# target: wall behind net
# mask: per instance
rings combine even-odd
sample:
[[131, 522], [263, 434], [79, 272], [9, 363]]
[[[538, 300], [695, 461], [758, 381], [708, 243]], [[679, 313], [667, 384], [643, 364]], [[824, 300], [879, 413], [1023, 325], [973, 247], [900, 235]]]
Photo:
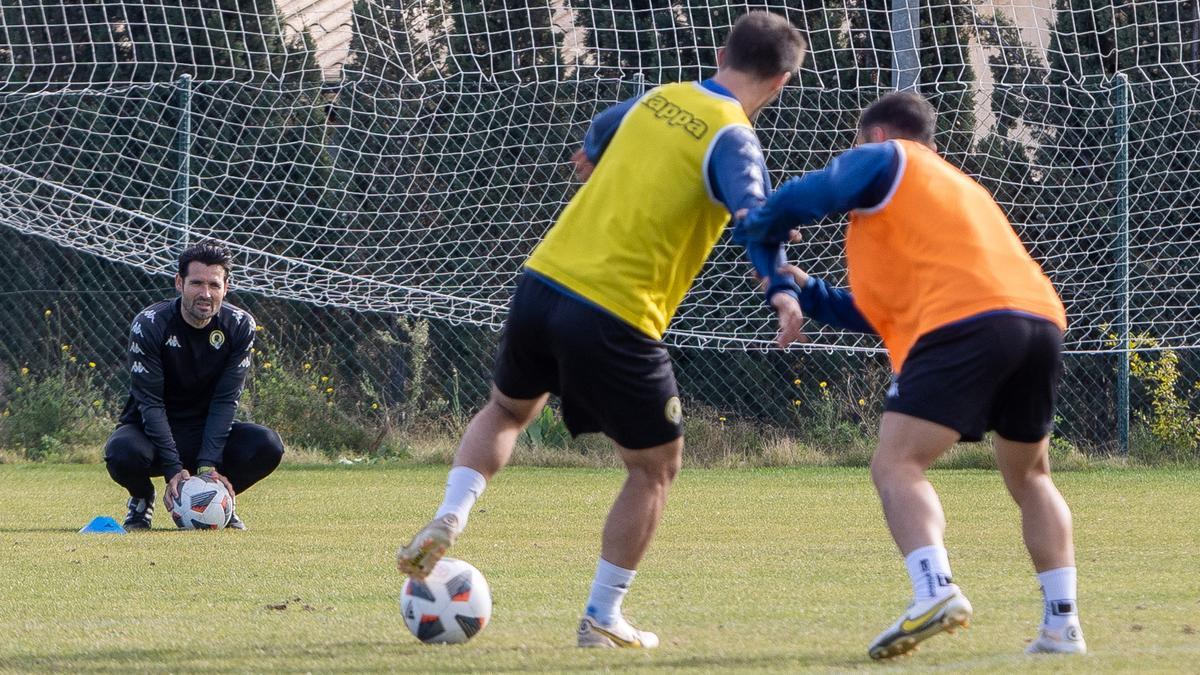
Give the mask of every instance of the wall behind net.
[[[566, 162], [596, 111], [658, 83], [714, 73], [715, 52], [732, 22], [748, 7], [771, 6], [807, 32], [813, 51], [796, 83], [756, 122], [775, 179], [818, 167], [851, 144], [858, 112], [893, 84], [888, 2], [708, 5], [568, 2], [347, 2], [317, 14], [308, 4], [260, 1], [215, 3], [86, 2], [5, 9], [0, 61], [0, 235], [12, 255], [0, 298], [6, 337], [0, 354], [9, 384], [21, 368], [47, 368], [69, 343], [116, 397], [124, 383], [125, 332], [136, 309], [169, 294], [173, 261], [184, 242], [210, 236], [229, 242], [239, 257], [238, 298], [264, 325], [257, 368], [317, 369], [337, 385], [338, 404], [401, 406], [405, 415], [462, 415], [481, 402], [504, 306], [521, 263], [577, 188]], [[1090, 0], [968, 2], [931, 0], [917, 4], [919, 88], [940, 110], [938, 144], [948, 158], [991, 189], [1060, 290], [1071, 314], [1060, 432], [1076, 444], [1104, 450], [1118, 443], [1123, 363], [1131, 362], [1128, 392], [1135, 428], [1171, 422], [1200, 429], [1200, 236], [1197, 119], [1200, 97], [1196, 7], [1173, 2], [1139, 2], [1118, 16]], [[770, 347], [772, 325], [735, 246], [722, 241], [668, 334], [683, 392], [697, 414], [740, 417], [801, 434], [817, 409], [832, 409], [853, 423], [873, 420], [888, 379], [877, 340], [813, 327], [811, 346], [783, 354]], [[841, 221], [811, 226], [789, 255], [813, 272], [844, 282]]]

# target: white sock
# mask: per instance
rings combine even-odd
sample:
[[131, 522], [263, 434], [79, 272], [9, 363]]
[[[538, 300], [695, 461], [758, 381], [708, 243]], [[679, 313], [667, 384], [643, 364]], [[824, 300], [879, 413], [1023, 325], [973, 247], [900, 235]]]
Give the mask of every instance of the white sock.
[[1077, 621], [1078, 612], [1077, 605], [1077, 576], [1075, 567], [1063, 567], [1042, 572], [1037, 575], [1042, 589], [1044, 600], [1043, 624], [1048, 628], [1058, 630], [1070, 623]]
[[586, 614], [605, 626], [611, 626], [621, 617], [621, 605], [637, 571], [618, 567], [601, 558], [599, 561], [586, 608]]
[[928, 600], [944, 595], [947, 588], [952, 586], [950, 567], [947, 551], [944, 546], [930, 545], [912, 551], [904, 560], [911, 579], [914, 597], [918, 601]]
[[453, 514], [457, 517], [460, 530], [465, 527], [470, 512], [473, 506], [486, 487], [487, 482], [483, 475], [471, 468], [464, 466], [455, 466], [449, 471], [444, 499], [434, 518], [448, 514]]

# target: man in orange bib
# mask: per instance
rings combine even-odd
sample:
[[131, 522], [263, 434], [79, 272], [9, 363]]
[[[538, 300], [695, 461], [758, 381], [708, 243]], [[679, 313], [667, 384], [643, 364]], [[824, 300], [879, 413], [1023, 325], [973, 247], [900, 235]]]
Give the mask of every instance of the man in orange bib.
[[934, 140], [934, 110], [924, 99], [912, 93], [892, 93], [866, 108], [859, 125], [859, 146], [839, 156], [825, 168], [788, 181], [759, 208], [749, 212], [737, 226], [743, 237], [779, 236], [794, 227], [834, 214], [851, 213], [846, 245], [850, 291], [835, 289], [794, 267], [787, 267], [801, 287], [800, 304], [806, 316], [846, 329], [878, 333], [887, 347], [894, 373], [871, 470], [891, 532], [910, 572], [914, 598], [907, 611], [868, 647], [871, 658], [882, 659], [909, 653], [924, 639], [969, 624], [973, 607], [952, 579], [944, 542], [945, 515], [924, 471], [957, 441], [978, 441], [991, 430], [998, 464], [1008, 489], [1021, 510], [1024, 538], [1044, 593], [1043, 625], [1030, 653], [1085, 653], [1076, 604], [1076, 579], [1070, 510], [1049, 476], [1048, 447], [1060, 374], [1065, 311], [1048, 278], [1026, 251], [1001, 209], [982, 186], [937, 155]]

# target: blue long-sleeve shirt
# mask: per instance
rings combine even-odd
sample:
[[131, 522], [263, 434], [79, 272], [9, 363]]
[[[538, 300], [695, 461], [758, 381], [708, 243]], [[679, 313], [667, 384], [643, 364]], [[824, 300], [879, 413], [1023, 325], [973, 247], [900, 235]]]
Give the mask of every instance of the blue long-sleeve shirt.
[[[895, 142], [886, 142], [858, 146], [841, 154], [824, 168], [786, 181], [758, 208], [752, 210], [735, 226], [746, 238], [767, 240], [785, 237], [791, 229], [829, 216], [843, 214], [856, 209], [869, 209], [882, 205], [893, 188], [901, 170], [901, 154]], [[875, 332], [854, 304], [852, 295], [847, 290], [835, 288], [818, 278], [810, 276], [808, 282], [801, 290], [799, 296], [802, 311], [810, 318], [835, 327], [858, 332]]]
[[[772, 192], [769, 175], [759, 142], [753, 131], [745, 127], [730, 127], [715, 140], [710, 156], [706, 178], [714, 196], [725, 205], [731, 214], [761, 205]], [[760, 276], [770, 280], [766, 294], [767, 301], [777, 292], [785, 292], [799, 298], [800, 289], [791, 276], [777, 272], [786, 260], [782, 246], [788, 236], [751, 236], [734, 229], [733, 240], [745, 248], [751, 262]], [[599, 161], [624, 117], [641, 97], [633, 97], [606, 109], [595, 117], [584, 139], [583, 147], [588, 159], [594, 163]], [[713, 80], [704, 80], [699, 85], [713, 92], [732, 99], [732, 93]]]

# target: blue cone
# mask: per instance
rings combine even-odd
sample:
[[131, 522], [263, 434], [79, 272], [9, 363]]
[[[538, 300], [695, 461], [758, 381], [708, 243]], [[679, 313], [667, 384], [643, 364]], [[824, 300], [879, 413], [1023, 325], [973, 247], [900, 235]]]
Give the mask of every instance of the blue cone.
[[112, 517], [104, 516], [97, 516], [78, 532], [83, 533], [125, 534], [126, 530]]

